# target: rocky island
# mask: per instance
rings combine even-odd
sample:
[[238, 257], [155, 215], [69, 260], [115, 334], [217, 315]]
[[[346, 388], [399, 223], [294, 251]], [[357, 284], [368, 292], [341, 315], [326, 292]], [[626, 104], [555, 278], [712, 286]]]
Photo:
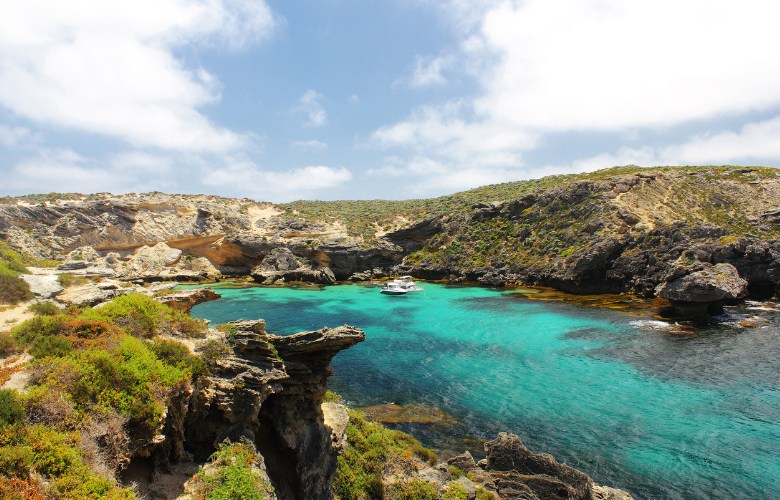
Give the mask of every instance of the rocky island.
[[769, 168], [691, 167], [646, 169], [623, 167], [591, 173], [490, 186], [431, 200], [261, 203], [252, 200], [154, 193], [135, 195], [48, 195], [0, 199], [3, 301], [10, 304], [36, 299], [28, 313], [5, 305], [10, 332], [1, 336], [0, 492], [12, 498], [83, 497], [129, 498], [139, 493], [150, 498], [208, 498], [221, 488], [246, 488], [259, 498], [300, 499], [331, 498], [631, 498], [627, 493], [596, 485], [588, 476], [548, 455], [531, 453], [516, 436], [503, 434], [485, 444], [485, 458], [477, 463], [469, 453], [442, 459], [410, 437], [378, 426], [326, 394], [330, 360], [340, 351], [364, 340], [360, 328], [342, 326], [284, 336], [268, 335], [263, 321], [239, 321], [212, 328], [186, 315], [193, 305], [219, 297], [213, 290], [173, 291], [170, 283], [240, 278], [263, 284], [313, 283], [326, 285], [409, 273], [422, 278], [498, 286], [538, 285], [578, 294], [623, 293], [668, 300], [669, 316], [706, 323], [727, 304], [749, 298], [767, 299], [780, 293], [780, 171]]

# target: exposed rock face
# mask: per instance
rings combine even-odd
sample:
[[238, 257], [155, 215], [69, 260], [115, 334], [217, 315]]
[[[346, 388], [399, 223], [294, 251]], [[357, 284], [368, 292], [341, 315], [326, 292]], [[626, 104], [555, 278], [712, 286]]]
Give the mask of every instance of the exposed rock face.
[[705, 317], [709, 314], [717, 314], [721, 312], [724, 302], [744, 298], [747, 294], [747, 288], [748, 282], [740, 277], [736, 268], [730, 264], [721, 263], [721, 264], [702, 266], [702, 269], [680, 277], [673, 278], [659, 286], [656, 291], [658, 296], [668, 299], [680, 315], [687, 317]]
[[280, 498], [328, 499], [332, 497], [331, 489], [332, 477], [335, 472], [337, 447], [330, 427], [325, 426], [321, 406], [331, 372], [328, 365], [337, 352], [363, 340], [365, 336], [361, 330], [346, 326], [281, 337], [267, 335], [263, 320], [231, 322], [232, 354], [217, 361], [211, 376], [201, 380], [191, 393], [181, 411], [171, 410], [168, 418], [182, 422], [166, 431], [167, 441], [154, 452], [155, 462], [159, 464], [191, 456], [204, 461], [221, 441], [245, 439], [255, 444], [265, 459], [269, 475]]
[[20, 276], [29, 286], [32, 293], [37, 297], [45, 299], [51, 298], [61, 292], [64, 288], [58, 283], [57, 275], [53, 274], [24, 274]]
[[110, 300], [121, 295], [134, 291], [133, 287], [125, 287], [123, 283], [112, 280], [107, 280], [97, 283], [92, 282], [68, 288], [57, 295], [57, 300], [69, 304], [84, 306], [93, 306]]
[[156, 300], [174, 309], [188, 314], [194, 306], [201, 303], [219, 299], [222, 295], [209, 288], [199, 288], [190, 290], [181, 290], [169, 295], [164, 295], [156, 298]]
[[278, 247], [272, 249], [263, 259], [260, 264], [251, 271], [251, 276], [257, 281], [264, 284], [295, 281], [325, 284], [332, 284], [336, 282], [333, 272], [327, 267], [315, 269], [301, 259], [295, 256], [289, 248], [283, 247]]

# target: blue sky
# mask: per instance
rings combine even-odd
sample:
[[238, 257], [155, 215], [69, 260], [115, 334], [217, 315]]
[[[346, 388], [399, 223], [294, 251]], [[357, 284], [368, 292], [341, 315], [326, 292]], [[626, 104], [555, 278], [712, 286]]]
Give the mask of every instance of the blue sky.
[[4, 0], [0, 12], [0, 194], [77, 191], [208, 193], [278, 202], [300, 199], [410, 198], [436, 196], [491, 183], [590, 170], [617, 165], [780, 164], [780, 32], [775, 25], [780, 7], [765, 0], [524, 0], [386, 0], [381, 2], [352, 0], [74, 0], [67, 2]]

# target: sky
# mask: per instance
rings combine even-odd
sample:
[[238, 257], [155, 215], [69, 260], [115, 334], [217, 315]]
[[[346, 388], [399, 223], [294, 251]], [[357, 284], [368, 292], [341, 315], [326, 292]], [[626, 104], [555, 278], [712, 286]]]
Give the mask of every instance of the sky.
[[138, 192], [201, 193], [279, 202], [301, 199], [401, 199], [439, 196], [487, 184], [625, 165], [780, 165], [780, 3], [767, 0], [264, 0], [3, 0], [0, 4], [0, 195], [58, 192]]

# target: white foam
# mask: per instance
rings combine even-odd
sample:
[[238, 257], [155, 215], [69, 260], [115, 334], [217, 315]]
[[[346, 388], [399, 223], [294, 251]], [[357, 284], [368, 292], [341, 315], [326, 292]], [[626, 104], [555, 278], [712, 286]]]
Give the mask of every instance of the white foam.
[[670, 323], [658, 320], [638, 320], [628, 323], [635, 327], [644, 329], [648, 328], [656, 330], [669, 330], [674, 329], [677, 325]]

